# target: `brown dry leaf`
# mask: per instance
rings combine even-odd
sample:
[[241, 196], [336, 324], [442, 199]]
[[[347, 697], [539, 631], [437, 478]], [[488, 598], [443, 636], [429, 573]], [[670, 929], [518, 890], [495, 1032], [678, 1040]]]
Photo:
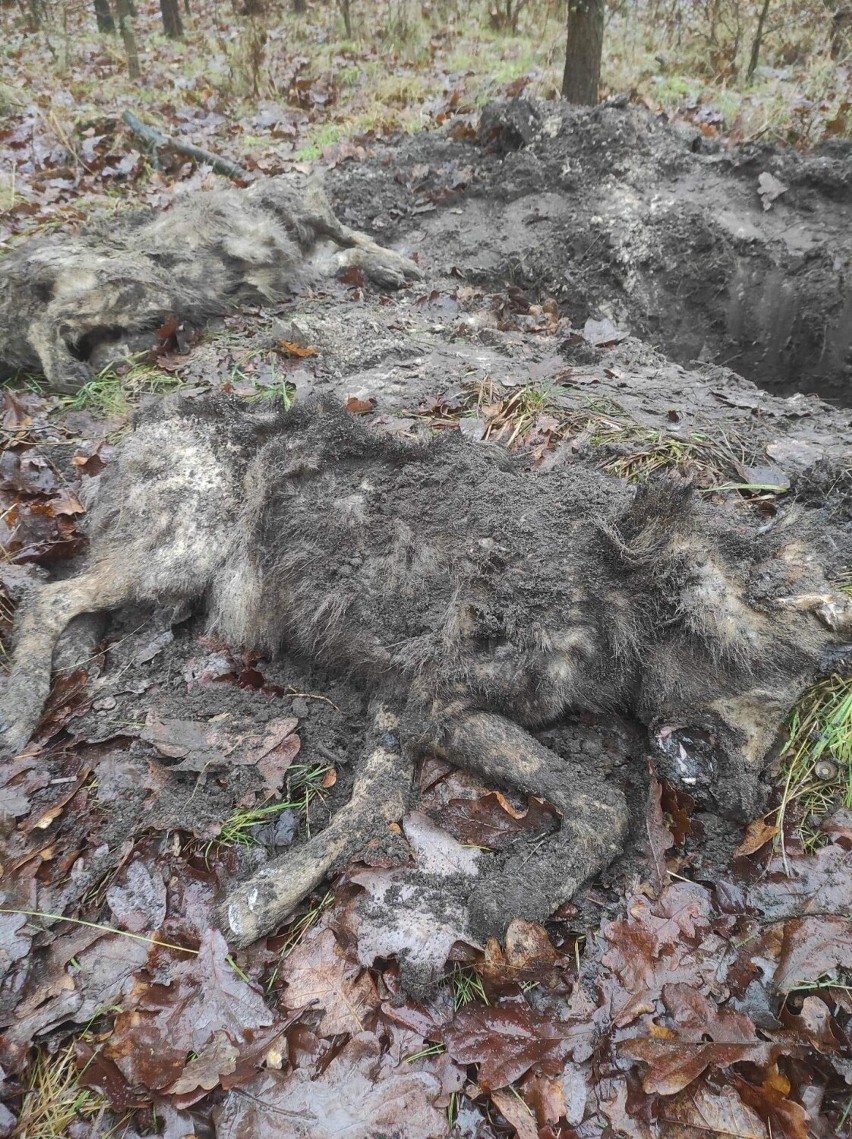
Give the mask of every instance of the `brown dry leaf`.
[[832, 1018], [830, 1010], [824, 1000], [817, 996], [806, 996], [798, 1013], [794, 1013], [786, 1003], [779, 1014], [783, 1025], [797, 1037], [819, 1052], [826, 1053], [836, 1052], [841, 1046], [832, 1026]]
[[278, 1018], [268, 1007], [259, 991], [236, 974], [228, 960], [230, 950], [218, 930], [208, 930], [202, 937], [198, 955], [184, 960], [168, 960], [138, 977], [133, 991], [123, 1003], [125, 1010], [116, 1017], [113, 1034], [104, 1051], [115, 1062], [129, 1082], [154, 1090], [166, 1088], [182, 1075], [189, 1052], [203, 1054], [216, 1034], [222, 1032], [241, 1050], [250, 1045], [258, 1031], [273, 1025]]
[[570, 1039], [578, 1029], [575, 1025], [558, 1021], [554, 1016], [537, 1012], [520, 998], [496, 1007], [474, 1004], [464, 1006], [443, 1029], [443, 1040], [451, 1056], [461, 1064], [479, 1063], [479, 1084], [486, 1090], [504, 1087], [518, 1079], [535, 1063], [562, 1058], [570, 1051]]
[[447, 1133], [446, 1111], [435, 1106], [443, 1091], [440, 1080], [430, 1072], [414, 1070], [408, 1063], [397, 1064], [383, 1049], [376, 1035], [362, 1032], [347, 1043], [318, 1076], [304, 1066], [286, 1074], [267, 1070], [237, 1092], [232, 1092], [212, 1111], [217, 1135], [263, 1139], [374, 1139], [379, 1135], [397, 1135], [404, 1131], [405, 1139], [434, 1139]]
[[[578, 1066], [570, 1063], [566, 1064], [562, 1075], [554, 1078], [535, 1073], [527, 1073], [520, 1085], [524, 1101], [534, 1112], [536, 1120], [540, 1127], [558, 1123], [563, 1116], [571, 1126], [576, 1126], [583, 1119], [586, 1099], [585, 1090], [585, 1080]], [[572, 1106], [568, 1101], [570, 1092], [574, 1090], [574, 1074], [579, 1074], [582, 1085], [581, 1095], [582, 1103], [578, 1113], [572, 1110]]]
[[852, 850], [844, 849], [840, 844], [832, 844], [820, 848], [812, 854], [788, 855], [786, 861], [779, 855], [773, 855], [764, 873], [747, 888], [746, 897], [748, 904], [770, 921], [793, 917], [824, 914], [842, 914], [852, 912]]
[[177, 1080], [164, 1090], [168, 1095], [185, 1096], [199, 1090], [207, 1091], [217, 1086], [222, 1076], [231, 1074], [235, 1069], [239, 1050], [233, 1043], [225, 1031], [219, 1030], [213, 1034], [209, 1041], [196, 1056], [187, 1063]]
[[166, 915], [166, 887], [162, 876], [156, 867], [150, 867], [141, 859], [136, 859], [127, 866], [120, 883], [115, 883], [106, 891], [106, 900], [118, 925], [134, 933], [151, 932], [160, 928]]
[[374, 410], [377, 402], [374, 397], [370, 397], [366, 400], [353, 396], [349, 396], [346, 401], [346, 410], [352, 414], [357, 415], [361, 415], [368, 414]]
[[646, 833], [648, 841], [651, 883], [657, 893], [669, 880], [665, 856], [667, 851], [674, 845], [674, 838], [666, 822], [662, 805], [662, 785], [651, 768], [646, 816]]
[[0, 456], [0, 488], [30, 495], [51, 495], [57, 487], [58, 479], [55, 471], [49, 462], [34, 447], [22, 451], [7, 449]]
[[33, 756], [24, 756], [11, 762], [6, 762], [0, 765], [0, 820], [22, 817], [29, 813], [31, 806], [31, 796], [48, 785], [50, 777], [43, 762]]
[[784, 924], [778, 963], [773, 982], [780, 993], [788, 993], [803, 982], [814, 982], [824, 974], [831, 973], [839, 967], [852, 968], [852, 920], [846, 917], [805, 917], [789, 921]]
[[735, 1077], [735, 1086], [740, 1098], [767, 1123], [770, 1136], [774, 1139], [810, 1139], [814, 1133], [811, 1129], [811, 1120], [801, 1105], [789, 1099], [767, 1080], [758, 1087], [739, 1077]]
[[734, 1089], [726, 1084], [713, 1089], [705, 1082], [663, 1103], [659, 1110], [659, 1139], [706, 1139], [710, 1136], [726, 1137], [726, 1139], [770, 1139], [769, 1132], [758, 1114], [744, 1103]]
[[26, 915], [15, 913], [0, 913], [0, 980], [5, 977], [14, 963], [25, 958], [29, 952], [33, 934], [24, 931], [29, 919]]
[[284, 717], [273, 720], [259, 728], [225, 721], [207, 722], [160, 718], [155, 712], [149, 712], [141, 738], [150, 743], [162, 754], [182, 761], [172, 767], [173, 771], [203, 771], [214, 765], [256, 766], [263, 777], [267, 793], [272, 796], [280, 789], [286, 772], [300, 748], [300, 739], [295, 733], [298, 722], [295, 718]]
[[652, 902], [642, 895], [633, 896], [628, 905], [628, 916], [602, 927], [603, 936], [610, 945], [601, 960], [612, 972], [613, 978], [602, 978], [616, 1025], [626, 1025], [642, 1012], [652, 1012], [665, 984], [681, 981], [702, 990], [709, 989], [724, 972], [726, 958], [732, 954], [731, 945], [709, 929], [711, 909], [710, 896], [704, 888], [692, 882], [675, 882], [665, 888], [659, 898]]
[[708, 1067], [725, 1068], [745, 1060], [762, 1065], [770, 1062], [776, 1050], [774, 1046], [759, 1039], [754, 1025], [748, 1017], [734, 1010], [722, 1009], [686, 983], [666, 984], [662, 991], [663, 1001], [670, 1015], [673, 1027], [658, 1026], [664, 1030], [656, 1037], [638, 1038], [622, 1041], [617, 1047], [620, 1056], [643, 1061], [650, 1066], [643, 1080], [643, 1087], [648, 1094], [674, 1095], [700, 1076]]
[[317, 355], [317, 348], [305, 346], [292, 342], [280, 339], [275, 342], [279, 351], [289, 356], [299, 358], [307, 358]]
[[32, 1042], [65, 1021], [84, 1025], [105, 1009], [117, 1005], [124, 1005], [133, 986], [133, 976], [145, 963], [149, 950], [148, 944], [103, 931], [80, 927], [53, 942], [45, 953], [39, 953], [37, 969], [32, 969], [11, 1020], [0, 1039], [0, 1064], [12, 1071], [17, 1070]]
[[374, 1021], [380, 1002], [374, 981], [360, 963], [347, 958], [330, 928], [317, 926], [301, 941], [285, 960], [280, 971], [280, 978], [288, 984], [284, 997], [287, 1008], [293, 1009], [314, 1003], [325, 1011], [317, 1030], [319, 1035], [329, 1037], [345, 1032], [360, 1033]]
[[511, 1091], [507, 1090], [496, 1090], [491, 1093], [491, 1100], [507, 1121], [516, 1129], [516, 1139], [539, 1139], [539, 1133], [535, 1118], [530, 1109], [520, 1097]]
[[67, 487], [62, 487], [55, 496], [51, 497], [50, 508], [54, 516], [64, 515], [69, 516], [85, 513], [85, 508], [75, 491]]
[[2, 425], [5, 430], [19, 430], [32, 425], [32, 414], [25, 404], [26, 397], [16, 394], [9, 390], [4, 390], [3, 397]]
[[780, 832], [778, 827], [767, 823], [764, 817], [751, 822], [748, 826], [743, 840], [734, 852], [737, 857], [747, 856], [753, 854], [762, 848]]
[[452, 893], [446, 889], [445, 878], [469, 877], [474, 885], [480, 852], [464, 847], [421, 812], [415, 811], [405, 817], [402, 824], [416, 864], [413, 868], [362, 870], [351, 875], [351, 880], [365, 889], [367, 895], [356, 898], [347, 912], [345, 922], [357, 940], [357, 955], [363, 965], [372, 965], [376, 957], [397, 956], [404, 984], [407, 978], [421, 985], [435, 979], [442, 971], [451, 949], [458, 941], [480, 948], [470, 929], [466, 899], [456, 888]]
[[554, 948], [543, 926], [520, 919], [512, 919], [506, 933], [504, 950], [496, 939], [489, 939], [485, 947], [483, 959], [474, 966], [486, 982], [494, 984], [519, 983], [523, 981], [538, 981], [558, 975], [555, 971], [565, 967], [568, 960]]
[[501, 792], [491, 792], [477, 798], [453, 798], [441, 809], [440, 820], [443, 826], [462, 842], [498, 850], [516, 841], [520, 835], [552, 829], [558, 821], [558, 815], [554, 808], [534, 797], [529, 798], [526, 810], [518, 811], [512, 806]]

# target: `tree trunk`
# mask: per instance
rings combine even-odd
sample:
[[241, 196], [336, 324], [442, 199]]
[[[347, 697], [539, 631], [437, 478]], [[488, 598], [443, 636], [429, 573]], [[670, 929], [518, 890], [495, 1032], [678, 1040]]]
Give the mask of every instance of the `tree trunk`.
[[567, 30], [566, 57], [562, 88], [562, 96], [573, 104], [594, 105], [598, 103], [604, 26], [604, 0], [569, 0]]
[[178, 0], [160, 0], [160, 6], [163, 23], [164, 32], [166, 37], [174, 39], [183, 39], [183, 28]]
[[758, 19], [757, 27], [752, 45], [749, 63], [746, 77], [746, 81], [750, 83], [753, 77], [758, 64], [765, 22], [768, 12], [770, 0], [764, 0]]
[[343, 16], [344, 21], [346, 38], [350, 40], [353, 38], [353, 34], [351, 12], [351, 0], [338, 0], [338, 5]]
[[94, 0], [94, 7], [96, 16], [98, 31], [103, 34], [114, 34], [116, 30], [115, 23], [110, 6], [109, 0]]
[[128, 61], [128, 76], [132, 79], [139, 79], [141, 75], [141, 69], [132, 21], [130, 6], [130, 0], [116, 0], [117, 8], [118, 22]]
[[292, 8], [294, 13], [298, 15], [304, 15], [307, 11], [307, 0], [292, 0]]

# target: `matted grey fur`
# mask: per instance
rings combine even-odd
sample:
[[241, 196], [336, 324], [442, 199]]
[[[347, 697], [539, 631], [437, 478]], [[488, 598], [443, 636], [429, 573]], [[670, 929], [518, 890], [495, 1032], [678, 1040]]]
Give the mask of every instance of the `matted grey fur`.
[[334, 215], [319, 179], [284, 175], [258, 181], [245, 190], [233, 188], [187, 194], [166, 211], [144, 210], [123, 211], [84, 228], [77, 235], [55, 234], [25, 241], [0, 262], [0, 371], [42, 370], [53, 389], [73, 393], [92, 376], [87, 360], [96, 348], [109, 359], [109, 345], [119, 357], [127, 340], [138, 350], [140, 334], [148, 333], [148, 346], [154, 345], [153, 333], [171, 316], [197, 327], [241, 303], [278, 299], [310, 272], [329, 273], [355, 265], [381, 287], [397, 288], [421, 274], [415, 263], [342, 224]]
[[787, 711], [852, 622], [852, 603], [826, 586], [829, 554], [809, 538], [805, 520], [791, 515], [768, 530], [714, 511], [680, 483], [667, 481], [639, 490], [581, 464], [538, 474], [501, 449], [450, 438], [410, 443], [379, 435], [340, 410], [317, 406], [285, 413], [279, 404], [246, 404], [216, 395], [199, 401], [171, 397], [144, 413], [99, 482], [90, 511], [91, 546], [86, 568], [71, 580], [39, 586], [22, 608], [8, 689], [1, 703], [4, 749], [15, 753], [28, 740], [47, 697], [55, 639], [76, 614], [130, 603], [204, 601], [211, 628], [231, 642], [271, 651], [283, 646], [353, 678], [373, 697], [373, 727], [350, 802], [323, 832], [235, 889], [222, 918], [233, 939], [244, 944], [280, 921], [327, 872], [405, 810], [413, 756], [425, 748], [556, 805], [562, 829], [476, 887], [472, 905], [473, 926], [484, 933], [500, 933], [513, 916], [542, 920], [620, 851], [628, 818], [622, 789], [570, 758], [555, 756], [529, 733], [571, 711], [625, 711], [645, 723], [671, 774], [740, 819], [752, 818], [762, 801], [761, 766]]

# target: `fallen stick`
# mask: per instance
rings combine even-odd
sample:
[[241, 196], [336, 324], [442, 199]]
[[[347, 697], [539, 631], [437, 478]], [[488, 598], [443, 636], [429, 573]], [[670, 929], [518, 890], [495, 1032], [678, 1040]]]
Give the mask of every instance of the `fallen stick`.
[[133, 133], [144, 139], [152, 151], [168, 149], [197, 161], [209, 164], [214, 171], [236, 180], [247, 180], [250, 176], [248, 171], [208, 151], [169, 135], [157, 128], [144, 123], [132, 112], [127, 110], [122, 113], [122, 120]]

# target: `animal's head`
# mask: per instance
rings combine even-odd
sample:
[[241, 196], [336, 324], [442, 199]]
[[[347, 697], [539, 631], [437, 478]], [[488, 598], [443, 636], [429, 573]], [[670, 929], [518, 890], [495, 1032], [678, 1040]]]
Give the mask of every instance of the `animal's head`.
[[805, 521], [791, 515], [768, 531], [760, 532], [719, 520], [682, 489], [667, 487], [642, 492], [611, 534], [642, 609], [641, 658], [636, 706], [638, 715], [648, 726], [654, 748], [665, 774], [734, 819], [748, 820], [760, 811], [767, 790], [760, 779], [767, 758], [793, 704], [844, 640], [852, 640], [852, 598], [829, 587], [819, 548], [801, 536]]

